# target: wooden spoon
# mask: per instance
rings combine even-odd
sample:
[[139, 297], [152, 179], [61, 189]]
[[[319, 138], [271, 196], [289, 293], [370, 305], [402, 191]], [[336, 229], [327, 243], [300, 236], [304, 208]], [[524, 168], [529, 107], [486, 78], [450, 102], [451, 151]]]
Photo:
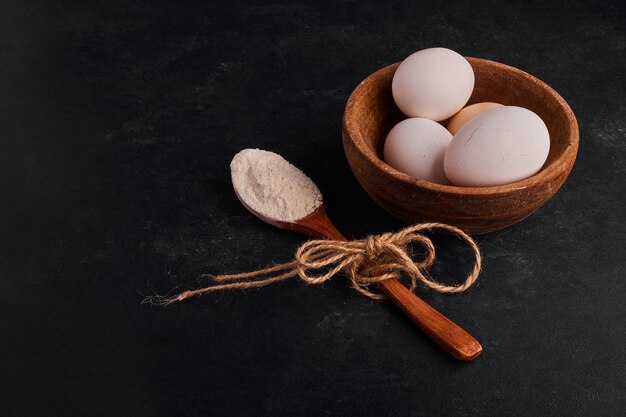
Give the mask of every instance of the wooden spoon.
[[[481, 354], [483, 348], [471, 335], [427, 304], [397, 280], [393, 279], [381, 282], [380, 287], [387, 296], [420, 328], [447, 352], [456, 358], [465, 361], [471, 361]], [[345, 241], [349, 240], [337, 230], [328, 217], [323, 205], [319, 207], [309, 215], [293, 222], [283, 222], [268, 217], [252, 209], [239, 195], [235, 189], [237, 196], [243, 205], [253, 214], [265, 222], [280, 228], [286, 229], [319, 238]]]

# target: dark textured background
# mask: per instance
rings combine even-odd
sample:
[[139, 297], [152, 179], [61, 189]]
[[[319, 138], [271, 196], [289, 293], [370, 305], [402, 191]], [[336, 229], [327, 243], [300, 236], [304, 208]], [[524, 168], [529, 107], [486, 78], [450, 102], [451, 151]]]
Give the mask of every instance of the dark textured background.
[[[202, 416], [367, 415], [525, 416], [529, 415], [618, 416], [626, 410], [625, 313], [626, 281], [625, 124], [626, 17], [618, 2], [445, 2], [305, 1], [260, 4], [251, 1], [165, 2], [110, 0], [89, 2], [0, 1], [0, 415]], [[308, 287], [296, 280], [257, 290], [212, 295], [166, 308], [140, 304], [142, 294], [203, 285], [198, 274], [244, 271], [287, 259], [303, 237], [265, 225], [244, 211], [231, 190], [228, 165], [233, 153], [250, 146], [279, 152], [310, 175], [323, 191], [330, 215], [345, 234], [357, 237], [402, 226], [368, 199], [348, 169], [340, 141], [341, 114], [349, 93], [364, 76], [417, 50], [442, 45], [466, 55], [492, 59], [523, 69], [551, 85], [568, 101], [579, 119], [581, 141], [577, 164], [562, 190], [534, 216], [506, 230], [478, 237], [486, 261], [479, 283], [462, 296], [442, 296], [420, 288], [418, 293], [484, 343], [484, 355], [469, 365], [450, 359], [389, 303], [377, 303], [356, 295], [341, 278], [322, 287]], [[469, 267], [469, 253], [454, 241], [439, 238], [439, 262], [431, 272], [447, 282], [460, 280]]]

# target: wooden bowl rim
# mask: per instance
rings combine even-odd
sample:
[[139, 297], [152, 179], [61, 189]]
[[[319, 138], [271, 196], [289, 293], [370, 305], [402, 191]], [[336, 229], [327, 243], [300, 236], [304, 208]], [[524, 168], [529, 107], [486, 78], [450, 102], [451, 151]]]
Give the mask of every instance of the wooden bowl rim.
[[[542, 168], [537, 174], [522, 180], [503, 185], [483, 187], [468, 187], [439, 184], [415, 178], [399, 171], [387, 164], [370, 149], [361, 138], [361, 133], [355, 121], [350, 118], [356, 100], [357, 92], [367, 87], [370, 82], [382, 72], [398, 66], [400, 62], [393, 63], [378, 70], [366, 77], [352, 92], [346, 105], [343, 118], [343, 127], [349, 139], [366, 159], [378, 169], [403, 182], [436, 192], [461, 195], [484, 195], [505, 194], [550, 182], [554, 180], [565, 171], [569, 173], [575, 161], [577, 153], [579, 140], [579, 130], [576, 118], [572, 110], [565, 100], [553, 89], [548, 85], [534, 76], [514, 67], [494, 61], [475, 57], [466, 57], [467, 61], [490, 65], [506, 72], [512, 72], [527, 79], [544, 90], [557, 101], [568, 120], [570, 129], [569, 142], [567, 146], [546, 168]], [[354, 139], [359, 136], [359, 140]]]

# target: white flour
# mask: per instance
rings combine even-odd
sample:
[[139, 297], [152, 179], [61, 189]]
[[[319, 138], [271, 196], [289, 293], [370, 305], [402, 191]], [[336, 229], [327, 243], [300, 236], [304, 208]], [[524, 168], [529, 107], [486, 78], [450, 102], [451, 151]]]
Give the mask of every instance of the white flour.
[[232, 182], [235, 190], [241, 199], [252, 209], [272, 219], [285, 222], [293, 222], [303, 218], [310, 214], [322, 204], [322, 196], [320, 191], [313, 181], [301, 171], [279, 155], [272, 152], [256, 149], [244, 149], [235, 155], [230, 163]]

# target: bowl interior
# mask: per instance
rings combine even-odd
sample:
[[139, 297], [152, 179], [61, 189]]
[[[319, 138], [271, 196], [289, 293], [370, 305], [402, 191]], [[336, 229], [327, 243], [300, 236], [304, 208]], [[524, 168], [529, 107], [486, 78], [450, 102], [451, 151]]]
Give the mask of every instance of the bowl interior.
[[[467, 105], [479, 102], [490, 101], [527, 108], [540, 116], [548, 128], [551, 144], [548, 157], [541, 170], [534, 176], [520, 182], [527, 181], [553, 169], [563, 169], [556, 166], [567, 151], [571, 151], [573, 145], [577, 145], [577, 126], [573, 113], [565, 101], [549, 86], [532, 76], [520, 70], [492, 61], [475, 58], [467, 58], [475, 72], [475, 87]], [[353, 111], [359, 114], [358, 128], [361, 134], [352, 139], [358, 141], [378, 159], [378, 163], [384, 164], [382, 157], [383, 144], [386, 136], [393, 126], [407, 117], [396, 106], [391, 93], [391, 81], [399, 62], [382, 69], [368, 77], [358, 88], [364, 88], [364, 93], [354, 105]], [[471, 187], [442, 186], [421, 180], [414, 180], [421, 185], [445, 187], [449, 191], [453, 189], [466, 190]], [[385, 164], [389, 172], [399, 174], [403, 177], [408, 177]], [[491, 192], [500, 187], [510, 187], [511, 183], [504, 186], [488, 187]]]

